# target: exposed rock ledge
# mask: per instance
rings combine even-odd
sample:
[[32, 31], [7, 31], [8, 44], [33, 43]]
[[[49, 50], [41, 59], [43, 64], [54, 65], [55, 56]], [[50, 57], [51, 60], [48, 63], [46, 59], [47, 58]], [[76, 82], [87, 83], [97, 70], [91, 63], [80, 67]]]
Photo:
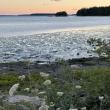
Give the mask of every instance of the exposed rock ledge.
[[40, 105], [45, 101], [37, 96], [33, 97], [22, 95], [16, 95], [14, 96], [9, 96], [7, 97], [7, 101], [10, 103], [14, 103], [23, 102], [21, 101], [25, 102], [29, 102], [36, 105]]

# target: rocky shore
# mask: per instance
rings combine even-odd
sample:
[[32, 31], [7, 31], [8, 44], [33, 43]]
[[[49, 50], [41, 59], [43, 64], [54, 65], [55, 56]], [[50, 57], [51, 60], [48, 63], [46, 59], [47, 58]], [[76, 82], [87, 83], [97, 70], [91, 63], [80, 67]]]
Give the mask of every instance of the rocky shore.
[[66, 65], [71, 66], [71, 68], [78, 69], [76, 68], [81, 68], [96, 67], [94, 66], [99, 67], [109, 67], [110, 65], [110, 60], [106, 58], [98, 58], [94, 57], [92, 58], [88, 58], [72, 59], [66, 61], [62, 60], [61, 60], [54, 62], [14, 62], [4, 63], [0, 63], [0, 73], [12, 73], [27, 74], [29, 72], [39, 72], [41, 71], [54, 74], [58, 74], [60, 70], [61, 69]]

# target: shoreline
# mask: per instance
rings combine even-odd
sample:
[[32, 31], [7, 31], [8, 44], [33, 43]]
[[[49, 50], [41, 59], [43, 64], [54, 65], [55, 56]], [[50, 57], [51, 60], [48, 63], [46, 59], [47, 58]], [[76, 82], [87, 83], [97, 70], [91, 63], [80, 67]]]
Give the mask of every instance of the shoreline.
[[11, 73], [26, 74], [29, 72], [35, 73], [39, 72], [43, 71], [41, 72], [46, 72], [51, 74], [51, 73], [55, 75], [55, 74], [59, 74], [60, 69], [64, 68], [65, 66], [66, 65], [67, 65], [74, 69], [78, 69], [91, 67], [109, 67], [110, 65], [110, 59], [105, 58], [101, 58], [94, 57], [90, 58], [84, 58], [76, 59], [62, 60], [62, 59], [55, 62], [49, 62], [47, 63], [38, 61], [34, 62], [23, 61], [13, 62], [4, 63], [0, 63], [0, 74], [5, 73]]

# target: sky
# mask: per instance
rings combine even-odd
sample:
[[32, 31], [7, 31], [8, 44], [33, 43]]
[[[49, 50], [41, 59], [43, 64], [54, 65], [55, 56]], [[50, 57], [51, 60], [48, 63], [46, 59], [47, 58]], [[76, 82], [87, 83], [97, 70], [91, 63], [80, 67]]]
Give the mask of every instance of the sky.
[[75, 13], [78, 9], [86, 7], [99, 6], [109, 6], [110, 4], [110, 0], [0, 0], [0, 14], [19, 14], [34, 13], [54, 13], [60, 11], [67, 11], [69, 13]]

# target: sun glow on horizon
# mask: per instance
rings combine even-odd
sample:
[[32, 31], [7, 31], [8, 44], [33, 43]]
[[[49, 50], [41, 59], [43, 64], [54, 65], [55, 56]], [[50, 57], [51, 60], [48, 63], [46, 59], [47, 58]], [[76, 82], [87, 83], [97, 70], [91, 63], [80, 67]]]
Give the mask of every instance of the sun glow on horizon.
[[99, 6], [106, 6], [110, 5], [110, 0], [90, 0], [92, 1], [88, 0], [39, 0], [41, 1], [35, 0], [9, 0], [11, 1], [4, 0], [0, 0], [0, 14], [18, 14], [33, 13], [54, 13], [58, 11], [67, 11], [69, 13], [74, 13], [79, 9], [84, 7]]

